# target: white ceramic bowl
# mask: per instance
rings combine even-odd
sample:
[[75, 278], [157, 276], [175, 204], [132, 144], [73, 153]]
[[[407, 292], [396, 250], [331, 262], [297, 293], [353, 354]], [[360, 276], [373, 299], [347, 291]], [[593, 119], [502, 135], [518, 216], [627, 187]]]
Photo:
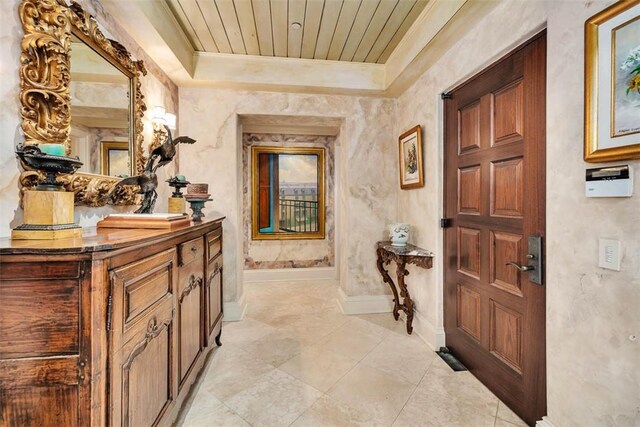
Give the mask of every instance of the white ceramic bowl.
[[410, 225], [406, 223], [395, 223], [389, 225], [389, 237], [393, 246], [406, 246], [409, 239]]

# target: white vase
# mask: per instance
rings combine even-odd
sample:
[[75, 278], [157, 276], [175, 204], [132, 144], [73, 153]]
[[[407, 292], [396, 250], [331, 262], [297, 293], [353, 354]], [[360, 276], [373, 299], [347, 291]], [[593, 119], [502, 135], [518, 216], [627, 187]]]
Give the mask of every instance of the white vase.
[[405, 223], [397, 223], [389, 225], [389, 235], [391, 242], [392, 246], [406, 246], [409, 238], [410, 225]]

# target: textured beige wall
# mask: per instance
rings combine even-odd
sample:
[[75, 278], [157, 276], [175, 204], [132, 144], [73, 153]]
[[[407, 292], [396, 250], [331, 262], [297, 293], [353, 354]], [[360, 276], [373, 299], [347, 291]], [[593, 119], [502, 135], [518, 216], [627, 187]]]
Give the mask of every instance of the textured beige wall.
[[[442, 232], [437, 225], [442, 213], [442, 104], [438, 95], [454, 87], [527, 39], [547, 22], [548, 58], [547, 141], [547, 316], [548, 406], [549, 420], [557, 427], [580, 426], [640, 426], [640, 341], [630, 341], [629, 335], [640, 335], [640, 193], [629, 199], [587, 199], [584, 195], [584, 169], [594, 166], [582, 161], [583, 125], [583, 27], [585, 20], [612, 2], [574, 1], [509, 1], [499, 5], [477, 26], [472, 28], [409, 89], [398, 100], [398, 134], [418, 123], [424, 126], [425, 172], [425, 188], [399, 192], [398, 211], [401, 219], [414, 226], [413, 242], [436, 252], [436, 258], [442, 254]], [[432, 271], [412, 273], [409, 279], [417, 301], [416, 329], [432, 344], [442, 344], [442, 280], [443, 262], [440, 257]], [[616, 272], [597, 268], [597, 244], [600, 237], [620, 239], [623, 248], [622, 271]], [[637, 178], [640, 169], [638, 161], [627, 161], [633, 166]]]
[[[20, 44], [23, 32], [18, 14], [18, 6], [21, 0], [3, 0], [3, 15], [0, 27], [0, 98], [0, 182], [0, 237], [9, 236], [11, 228], [22, 223], [22, 212], [19, 206], [19, 187], [18, 180], [20, 172], [17, 160], [14, 153], [14, 147], [25, 140], [20, 127], [19, 71]], [[96, 0], [82, 0], [78, 1], [94, 15], [107, 36], [118, 40], [130, 50], [134, 58], [144, 60], [150, 73], [142, 79], [142, 90], [147, 106], [164, 105], [168, 111], [177, 113], [178, 105], [177, 88], [153, 62], [102, 8]], [[135, 207], [114, 207], [109, 206], [101, 208], [75, 207], [75, 220], [84, 226], [92, 226], [110, 212], [131, 210]], [[159, 188], [159, 195], [155, 211], [166, 210], [167, 198], [171, 191], [163, 183]], [[159, 181], [163, 182], [176, 167], [172, 164], [158, 171]], [[145, 129], [145, 143], [150, 143], [152, 128], [147, 114], [144, 121]]]
[[[548, 10], [547, 191], [547, 333], [549, 419], [558, 426], [640, 426], [640, 341], [630, 341], [629, 335], [640, 335], [640, 190], [637, 185], [634, 197], [622, 199], [589, 199], [584, 196], [584, 169], [595, 166], [582, 161], [583, 122], [583, 22], [613, 2], [580, 1], [576, 2], [557, 2]], [[620, 239], [622, 247], [622, 260], [620, 273], [597, 267], [599, 238]], [[636, 181], [640, 178], [640, 163], [636, 161], [616, 162], [633, 166]]]
[[225, 215], [225, 301], [235, 301], [242, 296], [243, 243], [242, 210], [242, 138], [238, 115], [278, 114], [319, 117], [343, 117], [344, 122], [335, 144], [336, 186], [339, 190], [336, 199], [337, 248], [336, 261], [339, 265], [341, 285], [347, 295], [382, 294], [388, 292], [383, 285], [376, 270], [374, 244], [382, 238], [386, 224], [395, 216], [396, 168], [396, 149], [394, 132], [395, 100], [344, 96], [235, 91], [206, 88], [180, 88], [180, 126], [184, 132], [198, 140], [197, 144], [183, 147], [181, 153], [181, 169], [190, 181], [208, 182], [214, 200], [204, 212], [215, 210]]

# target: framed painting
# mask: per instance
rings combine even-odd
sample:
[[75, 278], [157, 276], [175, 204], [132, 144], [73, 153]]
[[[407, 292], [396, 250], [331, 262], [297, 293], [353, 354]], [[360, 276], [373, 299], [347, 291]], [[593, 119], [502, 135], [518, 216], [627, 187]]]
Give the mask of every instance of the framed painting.
[[100, 143], [101, 147], [101, 174], [110, 176], [123, 177], [128, 177], [130, 173], [130, 168], [129, 143], [125, 141], [124, 142], [114, 141], [103, 141]]
[[422, 145], [421, 136], [421, 126], [418, 125], [399, 136], [399, 160], [400, 182], [401, 189], [408, 189], [424, 187], [423, 174]]
[[605, 162], [640, 158], [640, 0], [624, 0], [616, 3], [587, 20], [585, 24], [585, 128], [584, 159], [588, 162]]

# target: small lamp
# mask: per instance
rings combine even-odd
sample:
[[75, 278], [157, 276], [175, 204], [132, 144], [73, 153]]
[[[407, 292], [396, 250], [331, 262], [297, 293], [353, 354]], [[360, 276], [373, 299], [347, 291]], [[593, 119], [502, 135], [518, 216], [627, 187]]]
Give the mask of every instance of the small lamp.
[[166, 113], [165, 116], [166, 125], [168, 126], [171, 131], [176, 130], [176, 115], [171, 113]]
[[156, 125], [162, 125], [166, 123], [166, 118], [165, 120], [166, 113], [166, 109], [162, 106], [157, 106], [153, 108], [151, 116], [152, 122]]
[[167, 132], [163, 125], [167, 125], [171, 130], [175, 130], [176, 126], [176, 115], [169, 113], [168, 114], [163, 106], [156, 106], [152, 109], [151, 118], [153, 126], [153, 136], [150, 148], [152, 150], [159, 146], [167, 136]]

